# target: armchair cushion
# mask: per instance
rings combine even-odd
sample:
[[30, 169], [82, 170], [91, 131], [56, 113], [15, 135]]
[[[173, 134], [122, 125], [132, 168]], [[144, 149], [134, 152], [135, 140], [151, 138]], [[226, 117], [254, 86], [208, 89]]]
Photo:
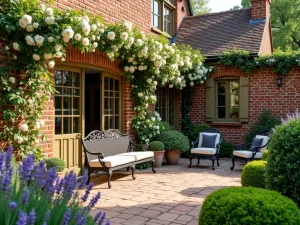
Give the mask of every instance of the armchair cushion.
[[[267, 144], [269, 142], [270, 138], [269, 136], [257, 135], [256, 134], [256, 138], [262, 138], [263, 140], [261, 144], [261, 146], [263, 146]], [[267, 149], [267, 145], [266, 147], [260, 149], [260, 153], [261, 151], [262, 153]]]
[[[236, 150], [238, 151], [233, 151], [233, 155], [239, 157], [248, 159], [252, 157], [253, 153], [252, 151], [240, 150]], [[254, 158], [257, 159], [261, 159], [262, 155], [262, 153], [261, 152], [257, 152]]]
[[[105, 157], [101, 160], [105, 163], [106, 168], [107, 166], [108, 168], [117, 166], [128, 163], [135, 162], [135, 157], [133, 156], [126, 156], [114, 155], [116, 156], [111, 156]], [[98, 159], [92, 159], [94, 160], [90, 160], [89, 163], [90, 167], [102, 167]]]
[[215, 133], [201, 132], [199, 135], [199, 137], [198, 148], [205, 147], [202, 145], [203, 141], [203, 135], [210, 136], [214, 136], [216, 135], [215, 141], [215, 145], [212, 147], [210, 148], [216, 148], [217, 144], [221, 141], [220, 140], [221, 137], [219, 133]]
[[202, 140], [201, 147], [206, 148], [214, 148], [216, 147], [216, 143], [215, 143], [217, 135], [209, 135], [203, 134], [202, 137], [203, 139]]
[[191, 153], [196, 154], [211, 155], [217, 154], [216, 153], [216, 148], [193, 148], [192, 150], [191, 148]]
[[[256, 146], [257, 147], [258, 147], [262, 146], [263, 138], [260, 138], [254, 137], [251, 145], [249, 150], [252, 151], [252, 148]], [[260, 150], [259, 148], [258, 150]]]

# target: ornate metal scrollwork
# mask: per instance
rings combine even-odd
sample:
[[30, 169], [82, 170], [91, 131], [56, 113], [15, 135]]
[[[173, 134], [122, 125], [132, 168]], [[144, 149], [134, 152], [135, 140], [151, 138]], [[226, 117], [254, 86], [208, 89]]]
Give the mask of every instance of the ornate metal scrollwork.
[[118, 131], [119, 130], [109, 129], [111, 130], [107, 130], [101, 131], [97, 130], [93, 131], [84, 138], [84, 141], [91, 141], [105, 139], [116, 139], [116, 138], [128, 136], [128, 135], [123, 134]]

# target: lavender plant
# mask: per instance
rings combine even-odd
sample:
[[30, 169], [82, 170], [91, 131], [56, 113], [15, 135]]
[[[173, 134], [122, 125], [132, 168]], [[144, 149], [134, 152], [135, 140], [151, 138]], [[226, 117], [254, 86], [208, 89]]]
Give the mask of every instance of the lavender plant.
[[81, 189], [86, 188], [87, 174], [84, 175], [77, 189], [76, 175], [72, 171], [63, 178], [59, 178], [55, 168], [46, 169], [45, 162], [41, 161], [35, 165], [35, 155], [30, 155], [24, 159], [18, 170], [12, 166], [12, 156], [13, 148], [10, 146], [7, 152], [0, 152], [0, 224], [3, 225], [105, 225], [110, 225], [109, 221], [105, 221], [105, 213], [99, 212], [94, 219], [88, 214], [100, 199], [100, 193], [98, 193], [88, 202], [89, 197], [93, 184], [90, 184], [83, 194]]

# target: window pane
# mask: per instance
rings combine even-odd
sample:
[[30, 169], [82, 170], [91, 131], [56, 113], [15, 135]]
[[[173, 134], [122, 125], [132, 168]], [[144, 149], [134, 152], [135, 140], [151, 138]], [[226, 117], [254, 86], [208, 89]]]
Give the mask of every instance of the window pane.
[[104, 129], [107, 130], [109, 129], [109, 118], [110, 117], [106, 116], [104, 118]]
[[64, 92], [63, 90], [64, 94], [65, 95], [72, 95], [72, 88], [63, 88]]
[[159, 17], [157, 15], [153, 15], [153, 26], [157, 28], [159, 28]]
[[119, 114], [119, 100], [117, 97], [115, 100], [115, 114]]
[[218, 106], [225, 106], [226, 104], [226, 98], [225, 94], [219, 94], [218, 97]]
[[231, 106], [233, 106], [237, 107], [239, 104], [239, 86], [238, 82], [230, 82], [230, 96]]
[[114, 129], [119, 129], [119, 118], [117, 115], [115, 118], [115, 125]]
[[109, 83], [108, 79], [110, 78], [106, 77], [105, 76], [104, 83], [104, 90], [109, 90], [109, 84], [108, 81]]
[[104, 100], [104, 114], [109, 114], [109, 100], [110, 99], [106, 98]]
[[71, 118], [63, 118], [63, 132], [64, 134], [68, 134], [72, 133], [72, 127]]
[[152, 8], [153, 11], [152, 12], [157, 15], [159, 14], [159, 4], [157, 0], [153, 0], [153, 10]]
[[80, 115], [79, 111], [80, 99], [81, 98], [78, 98], [74, 97], [73, 100], [73, 115]]
[[62, 97], [57, 97], [56, 95], [55, 100], [55, 115], [62, 115]]
[[62, 84], [62, 71], [55, 71], [55, 85], [61, 86]]
[[56, 117], [55, 120], [55, 134], [61, 134], [62, 132], [61, 133], [62, 124], [61, 126], [62, 120], [62, 118], [60, 117]]
[[71, 115], [71, 104], [72, 98], [70, 97], [64, 97], [63, 100], [63, 106], [64, 110], [63, 111], [63, 115]]
[[115, 80], [115, 91], [119, 91], [119, 80]]
[[66, 86], [70, 86], [71, 88], [72, 84], [72, 72], [64, 71], [63, 74], [63, 85]]
[[231, 107], [230, 110], [230, 118], [233, 119], [238, 119], [239, 117], [239, 108], [237, 107]]
[[225, 93], [226, 91], [226, 83], [224, 82], [218, 82], [218, 93], [220, 94], [221, 93]]
[[76, 96], [80, 96], [80, 89], [75, 88], [77, 89], [75, 89], [74, 87], [73, 91], [73, 95]]
[[63, 88], [59, 87], [54, 88], [56, 89], [56, 93], [54, 94], [58, 95], [62, 95], [63, 93], [62, 94], [62, 89]]
[[79, 73], [73, 73], [73, 86], [76, 87], [80, 87]]
[[80, 131], [79, 126], [80, 128], [80, 123], [79, 125], [80, 121], [80, 118], [79, 117], [75, 117], [74, 119], [73, 117], [73, 133], [79, 133]]
[[218, 107], [218, 118], [221, 119], [225, 119], [226, 117], [226, 112], [225, 107]]
[[173, 33], [173, 11], [172, 11], [168, 8], [165, 7], [164, 10], [164, 31], [169, 34], [172, 35]]

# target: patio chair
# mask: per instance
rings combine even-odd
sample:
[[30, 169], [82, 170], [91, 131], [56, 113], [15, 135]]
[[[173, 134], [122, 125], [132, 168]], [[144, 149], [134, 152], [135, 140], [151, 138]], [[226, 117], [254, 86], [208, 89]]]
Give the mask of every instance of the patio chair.
[[260, 160], [262, 157], [263, 152], [266, 150], [269, 142], [269, 137], [270, 131], [266, 131], [256, 135], [251, 143], [245, 144], [240, 144], [235, 146], [239, 149], [244, 149], [248, 147], [250, 149], [248, 150], [239, 150], [233, 151], [232, 164], [233, 164], [231, 168], [229, 169], [233, 170], [235, 165], [235, 161], [243, 163], [247, 163], [254, 160]]
[[200, 162], [200, 159], [204, 160], [208, 159], [212, 161], [212, 170], [215, 170], [214, 166], [215, 160], [217, 160], [217, 164], [219, 167], [219, 155], [220, 147], [222, 140], [222, 135], [219, 130], [218, 130], [214, 128], [210, 128], [204, 131], [200, 132], [199, 133], [198, 138], [193, 142], [191, 143], [192, 147], [191, 148], [190, 162], [189, 169], [190, 167], [191, 169], [193, 157], [198, 159], [198, 166]]

